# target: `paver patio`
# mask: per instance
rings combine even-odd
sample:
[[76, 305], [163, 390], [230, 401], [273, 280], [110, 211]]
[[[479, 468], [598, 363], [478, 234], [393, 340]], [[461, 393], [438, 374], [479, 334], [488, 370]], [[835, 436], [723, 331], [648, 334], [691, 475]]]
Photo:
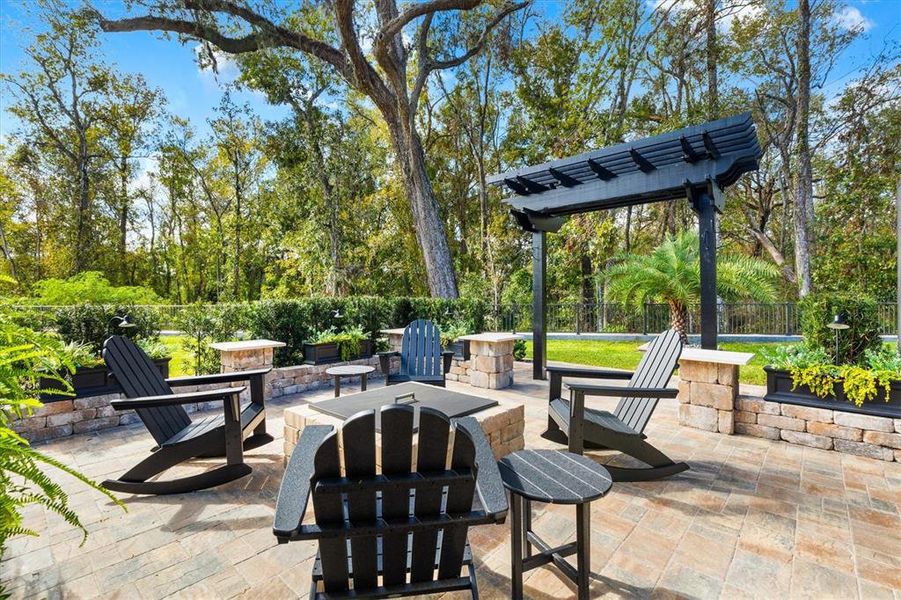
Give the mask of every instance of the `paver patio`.
[[[669, 456], [690, 462], [691, 470], [664, 481], [615, 485], [610, 494], [592, 505], [592, 596], [732, 598], [763, 597], [901, 599], [901, 465], [742, 436], [726, 436], [678, 426], [675, 400], [663, 401], [645, 433]], [[43, 534], [38, 538], [15, 538], [0, 566], [0, 577], [14, 598], [157, 598], [167, 596], [194, 598], [264, 598], [307, 597], [314, 543], [277, 544], [271, 530], [275, 501], [282, 473], [282, 411], [285, 406], [333, 397], [331, 388], [280, 399], [268, 403], [269, 431], [278, 439], [247, 454], [253, 475], [217, 489], [170, 497], [126, 496], [127, 514], [96, 493], [64, 479], [73, 504], [92, 534], [82, 547], [80, 533], [36, 506], [28, 509], [25, 523]], [[145, 456], [153, 441], [141, 425], [74, 437], [39, 446], [42, 450], [99, 480], [120, 473]], [[483, 598], [509, 598], [509, 525], [478, 527], [470, 533]], [[529, 380], [529, 365], [517, 364], [515, 386], [504, 390], [484, 390], [450, 382], [448, 387], [472, 394], [526, 401], [526, 447], [559, 447], [540, 438], [546, 421], [546, 383]], [[535, 512], [534, 527], [548, 542], [562, 543], [575, 538], [572, 508], [557, 506]], [[525, 596], [536, 599], [572, 597], [571, 586], [552, 566], [527, 573]], [[604, 463], [609, 454], [595, 451], [589, 455]], [[591, 404], [606, 408], [608, 400]]]

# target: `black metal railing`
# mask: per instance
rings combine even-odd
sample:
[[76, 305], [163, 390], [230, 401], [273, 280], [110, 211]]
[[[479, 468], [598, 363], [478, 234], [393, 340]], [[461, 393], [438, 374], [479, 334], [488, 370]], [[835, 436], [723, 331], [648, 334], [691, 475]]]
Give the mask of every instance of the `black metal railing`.
[[[665, 304], [648, 303], [638, 308], [627, 308], [620, 304], [608, 303], [548, 303], [547, 331], [566, 333], [632, 333], [653, 334], [664, 330], [670, 326], [669, 306]], [[764, 303], [741, 302], [737, 303], [722, 303], [718, 305], [718, 330], [720, 334], [790, 335], [800, 335], [799, 312], [795, 303]], [[495, 308], [491, 322], [495, 329], [502, 331], [527, 331], [531, 329], [532, 309], [530, 304], [517, 305], [502, 305]], [[882, 303], [878, 305], [879, 332], [884, 335], [894, 335], [897, 330], [897, 305], [893, 303]], [[689, 308], [689, 334], [700, 334], [699, 306], [695, 305]]]

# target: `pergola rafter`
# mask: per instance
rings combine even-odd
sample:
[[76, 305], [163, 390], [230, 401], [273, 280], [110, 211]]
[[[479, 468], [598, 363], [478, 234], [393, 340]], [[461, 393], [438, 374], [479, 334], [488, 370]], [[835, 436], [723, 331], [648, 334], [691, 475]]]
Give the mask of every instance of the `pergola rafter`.
[[647, 138], [494, 175], [488, 178], [488, 184], [503, 186], [513, 194], [504, 200], [522, 228], [533, 233], [533, 315], [534, 373], [536, 378], [544, 378], [546, 337], [545, 322], [545, 271], [546, 263], [545, 234], [558, 230], [568, 215], [654, 202], [689, 199], [698, 215], [701, 244], [701, 311], [702, 347], [716, 348], [716, 258], [715, 213], [723, 208], [722, 190], [735, 183], [742, 174], [757, 169], [761, 151], [751, 113], [739, 115]]

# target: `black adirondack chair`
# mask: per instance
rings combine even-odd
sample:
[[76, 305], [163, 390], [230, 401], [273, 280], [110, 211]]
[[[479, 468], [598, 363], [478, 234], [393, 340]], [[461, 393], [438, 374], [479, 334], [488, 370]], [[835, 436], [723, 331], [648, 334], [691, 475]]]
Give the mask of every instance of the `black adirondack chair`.
[[[454, 352], [441, 350], [440, 332], [437, 326], [430, 320], [420, 319], [410, 323], [404, 330], [401, 351], [385, 352], [379, 353], [381, 369], [386, 375], [386, 385], [412, 381], [445, 387], [445, 375], [450, 369]], [[399, 372], [395, 374], [390, 374], [390, 359], [395, 356], [400, 356], [401, 362]]]
[[[172, 494], [199, 490], [223, 484], [251, 473], [252, 468], [243, 462], [243, 452], [274, 440], [266, 431], [263, 392], [263, 377], [270, 369], [164, 379], [150, 358], [130, 340], [122, 336], [112, 336], [104, 342], [103, 358], [127, 397], [110, 403], [117, 410], [134, 409], [158, 445], [149, 456], [117, 479], [104, 481], [102, 485], [110, 490], [139, 494]], [[194, 457], [226, 457], [226, 464], [206, 472], [171, 480], [147, 481], [175, 465]], [[171, 387], [207, 384], [225, 384], [243, 381], [249, 382], [251, 401], [242, 407], [239, 398], [245, 387], [224, 387], [213, 390], [176, 394]], [[222, 401], [224, 414], [192, 420], [182, 405], [207, 401]]]
[[[329, 426], [310, 426], [304, 429], [292, 455], [279, 491], [273, 530], [280, 543], [302, 540], [319, 540], [319, 549], [314, 563], [310, 599], [379, 598], [425, 594], [468, 589], [477, 598], [477, 583], [468, 541], [469, 526], [503, 523], [508, 508], [505, 490], [491, 448], [477, 421], [470, 416], [450, 421], [443, 413], [423, 407], [420, 411], [415, 469], [411, 465], [413, 454], [414, 409], [409, 404], [384, 406], [381, 410], [381, 469], [376, 468], [376, 413], [372, 410], [359, 413], [345, 422], [340, 433]], [[310, 495], [316, 522], [302, 525]], [[448, 466], [448, 445], [453, 445]]]
[[[548, 419], [548, 426], [542, 437], [568, 445], [571, 452], [582, 454], [584, 448], [618, 450], [649, 465], [645, 468], [625, 468], [605, 465], [614, 481], [645, 481], [669, 476], [689, 468], [685, 462], [676, 463], [646, 441], [643, 432], [660, 398], [675, 398], [679, 390], [664, 388], [676, 367], [682, 348], [678, 332], [670, 330], [659, 335], [651, 342], [634, 373], [599, 369], [552, 366], [546, 367], [550, 377]], [[568, 383], [570, 400], [561, 398], [563, 377], [628, 380], [626, 387], [576, 383]], [[620, 401], [613, 413], [585, 408], [584, 403], [585, 396], [621, 397]]]

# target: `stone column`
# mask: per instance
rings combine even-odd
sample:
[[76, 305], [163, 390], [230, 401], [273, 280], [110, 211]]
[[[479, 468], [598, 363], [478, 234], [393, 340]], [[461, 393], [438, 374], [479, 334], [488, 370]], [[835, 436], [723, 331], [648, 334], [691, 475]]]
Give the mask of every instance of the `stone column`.
[[[258, 339], [238, 342], [224, 342], [211, 344], [212, 348], [219, 350], [220, 356], [221, 372], [225, 373], [267, 368], [272, 368], [273, 364], [274, 349], [285, 346], [285, 343], [271, 340]], [[269, 399], [272, 393], [271, 381], [272, 372], [264, 378], [264, 398]]]
[[738, 366], [684, 360], [680, 360], [679, 375], [680, 379], [678, 399], [680, 403], [679, 412], [679, 420], [681, 425], [732, 435], [734, 432], [734, 404], [738, 390]]
[[679, 420], [681, 425], [729, 435], [735, 433], [735, 402], [738, 395], [739, 383], [739, 366], [746, 364], [753, 358], [753, 354], [691, 348], [685, 348], [680, 356], [679, 365]]
[[513, 385], [513, 349], [514, 341], [523, 337], [518, 335], [502, 333], [484, 333], [460, 337], [461, 340], [468, 340], [470, 344], [469, 376], [471, 385], [475, 387], [494, 389], [501, 389]]

